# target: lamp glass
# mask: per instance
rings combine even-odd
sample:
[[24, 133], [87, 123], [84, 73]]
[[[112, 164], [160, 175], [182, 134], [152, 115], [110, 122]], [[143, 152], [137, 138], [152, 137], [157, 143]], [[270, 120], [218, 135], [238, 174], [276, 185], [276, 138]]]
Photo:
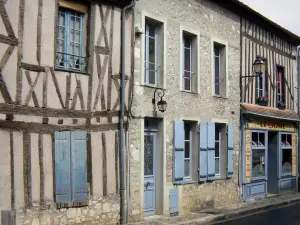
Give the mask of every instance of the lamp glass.
[[158, 101], [157, 106], [159, 110], [159, 111], [163, 112], [166, 111], [167, 106], [167, 102], [163, 100], [159, 100], [161, 101]]
[[254, 71], [256, 74], [260, 74], [264, 72], [265, 72], [265, 64], [263, 60], [259, 58], [257, 58], [253, 64], [254, 70]]

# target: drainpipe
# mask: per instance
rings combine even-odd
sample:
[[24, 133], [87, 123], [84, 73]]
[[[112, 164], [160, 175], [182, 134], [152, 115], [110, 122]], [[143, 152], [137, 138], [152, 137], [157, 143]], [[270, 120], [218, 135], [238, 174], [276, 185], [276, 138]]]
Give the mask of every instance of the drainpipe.
[[124, 167], [125, 163], [124, 138], [124, 112], [125, 106], [124, 108], [125, 102], [125, 70], [126, 48], [125, 41], [126, 35], [126, 17], [125, 19], [126, 14], [126, 10], [127, 10], [135, 6], [136, 2], [136, 0], [132, 0], [131, 4], [123, 8], [121, 14], [121, 68], [120, 101], [120, 128], [119, 147], [120, 161], [119, 159], [120, 175], [120, 224], [125, 224], [126, 215], [125, 210], [125, 174]]
[[[300, 100], [300, 68], [300, 46], [298, 46], [297, 49], [297, 113], [299, 116], [300, 112], [300, 104], [299, 106]], [[299, 154], [300, 150], [300, 146], [299, 142], [300, 138], [300, 125], [298, 122], [298, 164], [298, 174], [297, 174], [299, 177], [299, 170], [300, 170], [299, 166], [300, 158]], [[300, 192], [300, 181], [298, 176], [298, 192]]]

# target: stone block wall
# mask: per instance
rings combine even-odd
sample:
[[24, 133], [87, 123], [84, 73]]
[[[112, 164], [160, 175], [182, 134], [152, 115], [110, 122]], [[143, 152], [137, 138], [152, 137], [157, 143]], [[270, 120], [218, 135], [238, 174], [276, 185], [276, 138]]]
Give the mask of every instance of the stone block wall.
[[[143, 219], [143, 189], [141, 184], [144, 172], [141, 153], [143, 133], [143, 118], [148, 117], [160, 118], [164, 124], [164, 145], [159, 147], [159, 151], [164, 151], [163, 172], [163, 188], [157, 191], [163, 192], [162, 209], [157, 214], [169, 216], [169, 189], [178, 188], [179, 194], [179, 214], [202, 208], [227, 206], [239, 202], [238, 172], [239, 166], [239, 140], [240, 132], [239, 128], [240, 96], [239, 82], [240, 70], [240, 17], [207, 0], [188, 0], [184, 1], [178, 0], [139, 0], [135, 9], [135, 27], [142, 28], [144, 14], [159, 18], [165, 19], [166, 41], [164, 56], [166, 60], [165, 70], [163, 74], [166, 78], [166, 87], [164, 100], [168, 103], [167, 110], [163, 113], [153, 111], [152, 99], [155, 88], [142, 85], [141, 67], [143, 50], [142, 41], [143, 35], [135, 41], [135, 52], [134, 91], [132, 107], [132, 111], [135, 118], [130, 121], [130, 125], [131, 177], [131, 219], [134, 221]], [[176, 186], [172, 184], [173, 171], [173, 121], [182, 119], [200, 122], [214, 122], [219, 121], [233, 124], [234, 130], [234, 177], [226, 180], [218, 180], [207, 183], [197, 183]], [[200, 93], [194, 94], [180, 91], [180, 50], [181, 46], [180, 39], [180, 25], [194, 30], [200, 33]], [[228, 81], [228, 98], [220, 98], [212, 96], [212, 44], [215, 39], [225, 40], [228, 44], [228, 67], [227, 71]]]

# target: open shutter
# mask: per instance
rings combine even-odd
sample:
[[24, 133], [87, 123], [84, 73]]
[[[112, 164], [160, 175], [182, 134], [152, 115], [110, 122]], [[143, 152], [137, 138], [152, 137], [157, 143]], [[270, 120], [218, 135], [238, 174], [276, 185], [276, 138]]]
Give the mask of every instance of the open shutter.
[[208, 147], [207, 151], [208, 165], [208, 180], [214, 180], [215, 178], [215, 123], [209, 122], [208, 121], [207, 127], [208, 141], [207, 143]]
[[72, 144], [71, 142], [72, 150], [72, 195], [73, 201], [83, 201], [88, 199], [87, 178], [87, 135], [85, 131], [75, 131], [71, 133], [71, 138]]
[[184, 122], [182, 121], [174, 121], [174, 169], [173, 167], [174, 173], [174, 183], [178, 183], [182, 181], [183, 181], [184, 175]]
[[233, 162], [234, 161], [233, 156], [234, 149], [233, 136], [233, 126], [232, 124], [228, 124], [228, 158], [227, 173], [227, 177], [231, 178], [233, 175], [233, 171], [234, 167]]
[[55, 180], [55, 186], [56, 202], [59, 203], [66, 203], [71, 202], [71, 186], [70, 179], [71, 181], [70, 174], [70, 132], [56, 132], [54, 133], [55, 145]]
[[199, 166], [199, 181], [206, 181], [207, 179], [208, 170], [207, 157], [207, 123], [205, 122], [201, 123], [200, 124], [200, 141]]

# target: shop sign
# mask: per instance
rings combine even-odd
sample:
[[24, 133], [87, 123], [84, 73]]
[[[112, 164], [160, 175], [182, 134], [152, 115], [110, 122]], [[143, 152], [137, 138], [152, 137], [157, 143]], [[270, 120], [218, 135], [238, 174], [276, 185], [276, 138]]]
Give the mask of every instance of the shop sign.
[[292, 147], [293, 145], [292, 150], [292, 176], [296, 176], [297, 174], [297, 149], [296, 151], [297, 147], [296, 149], [297, 145], [297, 136], [298, 135], [294, 134], [292, 136]]
[[285, 123], [281, 123], [272, 121], [258, 120], [260, 121], [256, 121], [248, 122], [248, 128], [251, 129], [257, 129], [274, 130], [287, 131], [292, 132], [296, 132], [296, 129], [294, 125], [293, 124]]
[[250, 183], [252, 178], [252, 164], [251, 166], [252, 159], [251, 142], [251, 130], [246, 130], [246, 147], [245, 158], [246, 156], [245, 163], [245, 181], [248, 183]]

